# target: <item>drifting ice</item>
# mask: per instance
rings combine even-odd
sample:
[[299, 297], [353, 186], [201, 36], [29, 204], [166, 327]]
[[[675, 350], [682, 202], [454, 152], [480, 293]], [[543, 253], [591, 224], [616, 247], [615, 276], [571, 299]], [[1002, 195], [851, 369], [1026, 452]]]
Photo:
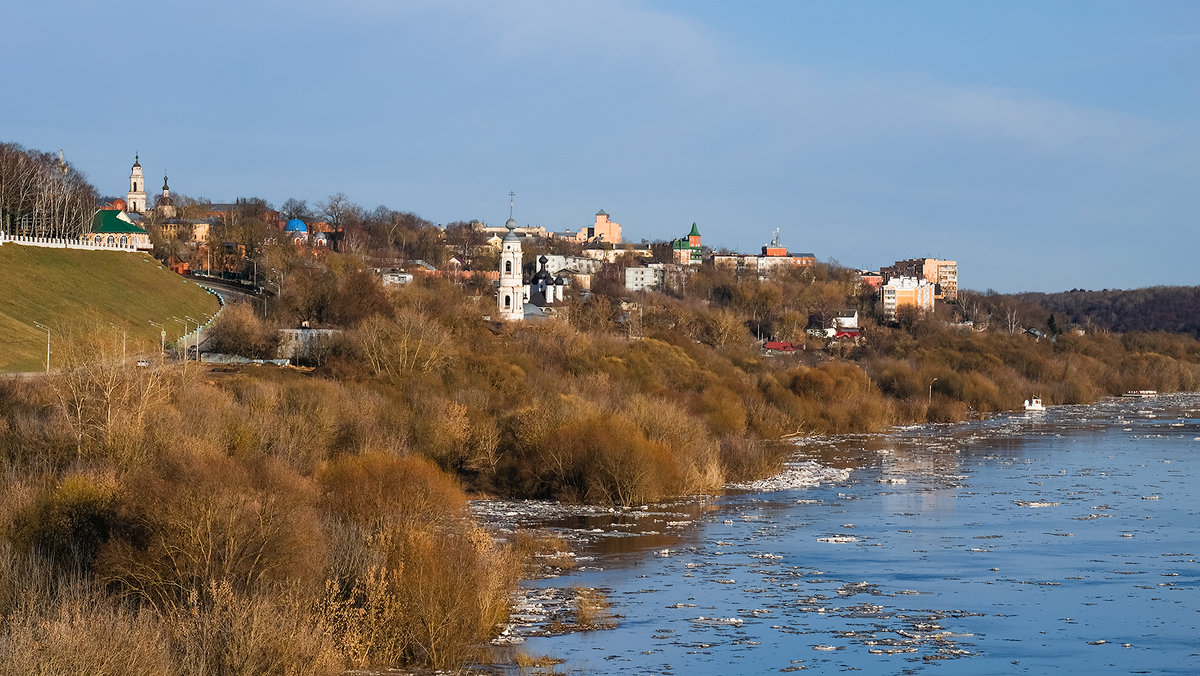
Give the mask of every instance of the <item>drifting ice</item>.
[[759, 492], [789, 490], [814, 486], [823, 482], [834, 482], [845, 481], [850, 476], [850, 470], [827, 467], [811, 461], [797, 463], [787, 463], [785, 471], [773, 477], [756, 481], [731, 484], [729, 488], [749, 490]]

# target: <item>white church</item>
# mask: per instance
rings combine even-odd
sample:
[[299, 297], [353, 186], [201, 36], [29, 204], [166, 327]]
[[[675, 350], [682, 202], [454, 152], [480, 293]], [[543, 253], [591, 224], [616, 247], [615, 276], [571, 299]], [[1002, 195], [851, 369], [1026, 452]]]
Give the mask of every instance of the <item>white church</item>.
[[502, 238], [499, 268], [499, 288], [497, 300], [500, 319], [507, 321], [519, 321], [545, 318], [554, 314], [554, 304], [562, 304], [565, 281], [561, 274], [556, 277], [546, 270], [548, 259], [544, 256], [540, 257], [538, 270], [529, 279], [523, 276], [523, 266], [522, 237], [516, 233], [517, 222], [512, 215], [512, 193], [510, 193], [510, 216], [505, 225], [508, 233]]

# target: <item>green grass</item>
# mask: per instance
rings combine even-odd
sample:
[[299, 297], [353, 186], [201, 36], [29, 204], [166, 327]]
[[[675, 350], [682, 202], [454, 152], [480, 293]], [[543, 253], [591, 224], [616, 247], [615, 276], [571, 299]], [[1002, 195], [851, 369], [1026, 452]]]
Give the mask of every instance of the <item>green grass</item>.
[[0, 247], [0, 372], [38, 371], [46, 366], [46, 332], [32, 325], [37, 322], [51, 328], [51, 352], [56, 349], [56, 333], [90, 330], [109, 323], [126, 330], [129, 356], [158, 350], [159, 329], [148, 322], [153, 320], [167, 327], [167, 343], [174, 341], [183, 331], [182, 325], [169, 319], [172, 315], [198, 318], [216, 313], [219, 307], [216, 298], [194, 283], [164, 268], [148, 254], [104, 251], [89, 251], [28, 247], [9, 243]]

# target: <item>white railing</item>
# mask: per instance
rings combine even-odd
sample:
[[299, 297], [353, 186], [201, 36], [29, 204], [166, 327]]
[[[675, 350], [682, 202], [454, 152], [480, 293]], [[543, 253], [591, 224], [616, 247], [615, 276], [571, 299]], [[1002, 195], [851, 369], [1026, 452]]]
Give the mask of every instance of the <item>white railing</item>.
[[0, 232], [0, 245], [8, 243], [47, 248], [62, 248], [83, 250], [134, 251], [140, 250], [132, 243], [124, 245], [117, 243], [111, 245], [102, 243], [98, 244], [77, 239], [16, 235], [10, 235]]

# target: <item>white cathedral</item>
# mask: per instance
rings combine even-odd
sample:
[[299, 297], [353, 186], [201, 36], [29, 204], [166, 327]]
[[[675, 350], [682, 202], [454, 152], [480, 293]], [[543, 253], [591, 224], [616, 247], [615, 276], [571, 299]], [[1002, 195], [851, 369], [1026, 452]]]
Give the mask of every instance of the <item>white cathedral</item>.
[[510, 216], [505, 225], [508, 232], [502, 239], [499, 269], [499, 289], [497, 301], [500, 318], [506, 321], [521, 321], [526, 319], [543, 318], [551, 314], [549, 306], [562, 302], [565, 281], [561, 275], [555, 277], [546, 270], [547, 258], [543, 255], [539, 260], [540, 268], [527, 280], [523, 275], [523, 257], [521, 237], [516, 234], [517, 222], [512, 216], [512, 201], [510, 192]]

